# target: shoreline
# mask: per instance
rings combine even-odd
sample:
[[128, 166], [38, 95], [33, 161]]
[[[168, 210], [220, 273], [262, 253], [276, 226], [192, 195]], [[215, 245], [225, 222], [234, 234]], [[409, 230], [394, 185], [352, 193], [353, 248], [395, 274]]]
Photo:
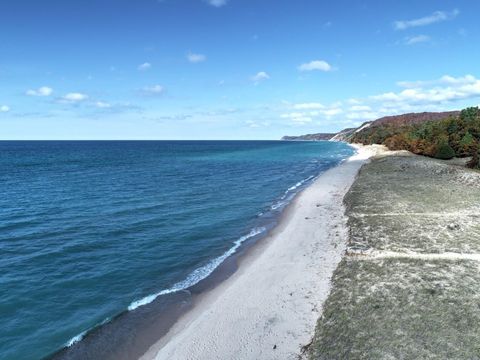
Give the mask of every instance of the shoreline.
[[[212, 261], [225, 257], [210, 274], [194, 284], [182, 290], [173, 291], [169, 289], [132, 301], [127, 309], [108, 319], [71, 339], [67, 345], [45, 357], [45, 359], [59, 360], [94, 359], [100, 357], [106, 360], [127, 360], [140, 358], [154, 345], [160, 343], [176, 323], [197, 304], [202, 302], [205, 296], [237, 272], [241, 264], [248, 260], [256, 251], [257, 247], [261, 249], [273, 230], [279, 226], [293, 201], [327, 171], [340, 165], [350, 158], [347, 157], [327, 169], [320, 170], [316, 175], [312, 175], [302, 180], [286, 190], [284, 195], [271, 206], [272, 212], [268, 213], [263, 221], [250, 228], [250, 234], [241, 236], [227, 252]], [[351, 148], [357, 149], [359, 147], [347, 144]], [[259, 234], [251, 234], [257, 230]], [[180, 283], [187, 282], [183, 279]]]
[[344, 214], [343, 197], [353, 183], [360, 168], [375, 152], [373, 147], [353, 146], [358, 150], [356, 154], [322, 174], [293, 200], [285, 210], [278, 224], [265, 238], [250, 249], [248, 255], [238, 258], [238, 270], [214, 288], [194, 297], [192, 305], [158, 341], [142, 356], [141, 360], [178, 358], [189, 359], [258, 358], [266, 359], [299, 357], [302, 346], [307, 345], [312, 338], [317, 320], [321, 313], [321, 306], [330, 292], [330, 279], [342, 257], [346, 246], [347, 229]]

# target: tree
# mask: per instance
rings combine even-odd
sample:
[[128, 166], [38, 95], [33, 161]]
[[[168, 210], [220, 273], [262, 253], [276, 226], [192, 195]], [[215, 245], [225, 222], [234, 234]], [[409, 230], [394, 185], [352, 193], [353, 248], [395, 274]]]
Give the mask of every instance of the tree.
[[384, 144], [391, 150], [410, 150], [410, 145], [404, 133], [400, 134], [397, 134], [388, 138], [384, 141]]
[[460, 156], [466, 156], [471, 153], [471, 148], [475, 141], [475, 140], [472, 134], [468, 131], [467, 131], [460, 141], [459, 143], [459, 147], [458, 151]]
[[470, 107], [461, 111], [460, 115], [460, 119], [465, 121], [467, 122], [471, 122], [475, 120], [479, 117], [480, 113], [480, 111], [478, 107]]
[[455, 151], [450, 146], [447, 141], [442, 140], [437, 146], [436, 151], [434, 157], [446, 160], [451, 159], [456, 156], [455, 155]]
[[476, 143], [470, 147], [471, 149], [471, 155], [472, 157], [471, 160], [465, 165], [469, 168], [479, 168], [480, 166], [479, 152], [479, 148], [478, 143]]

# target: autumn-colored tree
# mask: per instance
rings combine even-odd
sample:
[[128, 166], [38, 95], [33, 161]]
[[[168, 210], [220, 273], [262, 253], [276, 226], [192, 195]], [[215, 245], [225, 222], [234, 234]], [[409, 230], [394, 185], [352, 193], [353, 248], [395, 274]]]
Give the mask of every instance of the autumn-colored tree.
[[470, 154], [471, 158], [467, 163], [466, 166], [470, 168], [476, 168], [476, 169], [480, 168], [480, 164], [479, 151], [480, 151], [479, 146], [479, 144], [476, 140], [470, 147], [470, 151], [469, 156]]

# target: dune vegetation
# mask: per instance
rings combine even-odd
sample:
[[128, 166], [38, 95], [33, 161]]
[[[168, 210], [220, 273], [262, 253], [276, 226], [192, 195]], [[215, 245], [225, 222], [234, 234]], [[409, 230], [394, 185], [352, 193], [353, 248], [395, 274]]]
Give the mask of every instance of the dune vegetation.
[[402, 359], [406, 360], [427, 359], [480, 359], [480, 268], [480, 207], [477, 200], [480, 195], [480, 172], [449, 164], [435, 159], [399, 152], [378, 157], [361, 169], [357, 179], [345, 198], [349, 229], [349, 237], [346, 255], [336, 270], [332, 280], [332, 290], [324, 306], [312, 343], [306, 349], [310, 360], [361, 359], [369, 360]]

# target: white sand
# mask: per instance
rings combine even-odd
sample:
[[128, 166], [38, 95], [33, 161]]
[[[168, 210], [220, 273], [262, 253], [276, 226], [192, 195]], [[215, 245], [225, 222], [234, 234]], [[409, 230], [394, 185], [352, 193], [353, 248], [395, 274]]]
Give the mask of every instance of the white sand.
[[370, 147], [358, 149], [358, 154], [320, 176], [315, 182], [298, 196], [287, 209], [280, 224], [242, 262], [237, 272], [205, 296], [173, 326], [169, 333], [155, 344], [141, 359], [195, 360], [234, 359], [297, 359], [302, 347], [310, 342], [324, 302], [329, 293], [331, 277], [345, 249], [347, 232], [344, 215], [343, 198], [353, 182], [359, 169], [376, 150]]

